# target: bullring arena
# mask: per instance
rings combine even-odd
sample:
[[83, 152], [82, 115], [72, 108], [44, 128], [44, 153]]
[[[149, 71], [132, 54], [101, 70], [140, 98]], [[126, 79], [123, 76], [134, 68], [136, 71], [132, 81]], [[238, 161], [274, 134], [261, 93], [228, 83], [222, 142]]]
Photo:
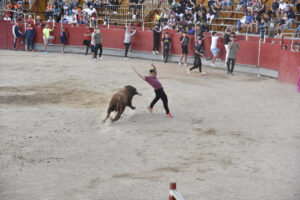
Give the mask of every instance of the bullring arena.
[[[164, 200], [300, 200], [300, 194], [300, 1], [287, 1], [280, 1], [280, 7], [275, 13], [276, 1], [247, 1], [229, 1], [187, 0], [174, 1], [150, 0], [139, 1], [131, 0], [110, 1], [86, 0], [22, 0], [18, 1], [0, 0], [0, 200]], [[127, 107], [119, 120], [103, 122], [113, 95], [126, 85], [134, 86], [143, 96], [135, 95], [132, 100], [133, 109]], [[155, 96], [153, 89], [138, 73], [148, 77], [152, 64], [156, 66], [158, 79], [167, 95], [170, 113], [166, 115], [162, 101], [158, 101], [152, 110], [147, 108]], [[93, 58], [90, 52], [85, 56], [85, 45], [103, 46], [102, 58]], [[231, 62], [236, 62], [234, 72], [226, 70], [226, 48]], [[202, 59], [202, 74], [197, 68], [193, 71], [187, 70], [194, 65], [194, 55], [197, 66]], [[167, 31], [172, 41], [170, 45], [160, 44]], [[187, 63], [179, 63], [179, 55], [188, 50]], [[162, 51], [169, 52], [168, 63], [162, 62]], [[125, 93], [118, 93], [117, 98], [125, 100]], [[124, 58], [125, 46], [129, 48], [128, 58]], [[211, 58], [219, 51], [215, 64]], [[30, 49], [31, 41], [35, 45]], [[65, 49], [60, 48], [65, 43]]]
[[[237, 72], [234, 76], [228, 76], [223, 70], [204, 66], [207, 76], [200, 76], [195, 72], [188, 76], [183, 68], [174, 63], [164, 63], [147, 60], [131, 59], [126, 61], [121, 57], [104, 56], [103, 60], [93, 61], [88, 57], [79, 54], [37, 53], [29, 54], [25, 52], [1, 50], [0, 55], [1, 76], [0, 80], [1, 132], [1, 174], [0, 199], [103, 199], [107, 200], [124, 199], [168, 199], [169, 182], [175, 181], [181, 194], [185, 199], [290, 199], [297, 200], [300, 196], [299, 189], [300, 181], [299, 154], [300, 138], [299, 134], [300, 102], [294, 86], [280, 83], [275, 79]], [[120, 120], [115, 123], [102, 124], [111, 96], [120, 88], [128, 84], [134, 85], [144, 96], [134, 96], [133, 103], [137, 110], [126, 109]], [[159, 77], [168, 95], [170, 109], [174, 116], [173, 120], [165, 117], [161, 101], [157, 104], [152, 115], [146, 108], [154, 96], [152, 88], [134, 74], [130, 66], [135, 66], [141, 73], [147, 74], [152, 61], [157, 67]]]

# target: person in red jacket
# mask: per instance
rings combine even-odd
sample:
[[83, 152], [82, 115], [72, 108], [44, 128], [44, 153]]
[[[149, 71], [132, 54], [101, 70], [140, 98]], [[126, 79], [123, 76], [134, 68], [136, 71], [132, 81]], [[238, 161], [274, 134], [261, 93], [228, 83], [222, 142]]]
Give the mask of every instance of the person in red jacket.
[[92, 32], [91, 28], [89, 26], [85, 27], [87, 28], [85, 32], [84, 33], [84, 38], [83, 43], [86, 47], [86, 51], [85, 55], [89, 54], [88, 53], [91, 42], [91, 38]]

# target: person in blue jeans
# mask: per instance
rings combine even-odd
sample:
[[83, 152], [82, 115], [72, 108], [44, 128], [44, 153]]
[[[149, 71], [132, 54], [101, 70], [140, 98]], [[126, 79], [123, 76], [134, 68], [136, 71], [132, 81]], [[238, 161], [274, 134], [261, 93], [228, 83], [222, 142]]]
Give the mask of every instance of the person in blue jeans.
[[241, 29], [241, 27], [246, 27], [251, 29], [251, 24], [253, 24], [254, 18], [254, 16], [250, 13], [252, 12], [247, 12], [246, 16], [245, 16], [240, 20], [237, 22], [237, 29], [239, 33]]
[[294, 36], [299, 36], [300, 34], [300, 25], [297, 25], [299, 26], [295, 29], [294, 34]]
[[34, 52], [33, 43], [35, 35], [35, 31], [31, 24], [29, 23], [28, 23], [25, 35], [27, 43], [27, 48], [26, 50], [27, 52], [30, 51]]
[[18, 38], [22, 38], [22, 44], [24, 43], [25, 39], [25, 34], [22, 33], [19, 28], [19, 24], [16, 20], [15, 24], [12, 29], [12, 32], [14, 36], [14, 50], [16, 50], [16, 46]]
[[230, 11], [231, 1], [232, 0], [223, 0], [222, 3], [222, 7], [224, 12], [226, 9], [225, 8], [227, 4], [227, 10], [229, 11]]

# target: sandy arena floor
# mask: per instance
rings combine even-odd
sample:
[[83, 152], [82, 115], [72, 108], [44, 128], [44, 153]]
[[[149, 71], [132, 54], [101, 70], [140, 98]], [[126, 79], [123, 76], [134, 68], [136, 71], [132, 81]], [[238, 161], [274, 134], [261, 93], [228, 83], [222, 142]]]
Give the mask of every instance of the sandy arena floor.
[[[187, 200], [300, 200], [300, 96], [295, 86], [280, 83], [275, 79], [240, 73], [228, 77], [224, 70], [203, 67], [209, 74], [201, 77], [196, 70], [189, 76], [185, 74], [185, 69], [174, 63], [153, 62], [157, 65], [159, 79], [164, 87], [169, 99], [169, 106], [174, 118], [165, 118], [162, 103], [158, 102], [152, 115], [147, 111], [146, 107], [154, 97], [153, 89], [133, 72], [130, 66], [135, 66], [143, 75], [148, 73], [150, 61], [135, 59], [124, 60], [120, 57], [104, 56], [104, 60], [92, 61], [90, 56], [74, 54], [51, 54], [2, 51], [0, 53], [0, 200], [161, 200], [168, 199], [169, 182], [175, 181], [179, 192]], [[135, 86], [144, 96], [134, 96], [133, 104], [138, 109], [132, 110], [127, 107], [119, 122], [102, 124], [111, 96], [120, 88], [129, 84]]]

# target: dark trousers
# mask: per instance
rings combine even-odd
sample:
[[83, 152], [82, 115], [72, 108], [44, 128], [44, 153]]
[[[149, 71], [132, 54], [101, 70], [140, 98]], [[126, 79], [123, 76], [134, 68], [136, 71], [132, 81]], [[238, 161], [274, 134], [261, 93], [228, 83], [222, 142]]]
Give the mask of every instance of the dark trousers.
[[167, 63], [169, 54], [169, 48], [164, 48], [163, 51], [163, 58], [165, 63]]
[[158, 35], [153, 35], [153, 51], [159, 51], [159, 46], [160, 36]]
[[195, 65], [191, 68], [189, 69], [192, 70], [198, 68], [199, 68], [199, 71], [201, 74], [202, 70], [202, 64], [200, 55], [195, 55], [194, 64]]
[[27, 50], [33, 50], [33, 38], [28, 38], [26, 39], [27, 41]]
[[98, 50], [99, 48], [100, 50], [99, 57], [103, 56], [102, 55], [102, 44], [96, 44], [95, 47], [95, 58], [97, 58]]
[[126, 47], [125, 52], [125, 57], [127, 57], [127, 55], [130, 45], [130, 43], [124, 43], [125, 47]]
[[15, 37], [14, 38], [14, 49], [16, 49], [16, 46], [18, 38], [21, 37], [22, 39], [23, 44], [25, 40], [25, 35], [23, 34], [21, 34]]
[[157, 102], [160, 98], [163, 102], [163, 104], [167, 115], [169, 112], [168, 104], [168, 100], [167, 96], [164, 91], [163, 88], [161, 88], [156, 90], [155, 89], [155, 93], [156, 95], [152, 102], [151, 101], [150, 107], [153, 108], [153, 107]]
[[[232, 73], [234, 69], [235, 63], [235, 58], [228, 58], [227, 63], [228, 73]], [[231, 64], [231, 69], [230, 66], [230, 62]]]

